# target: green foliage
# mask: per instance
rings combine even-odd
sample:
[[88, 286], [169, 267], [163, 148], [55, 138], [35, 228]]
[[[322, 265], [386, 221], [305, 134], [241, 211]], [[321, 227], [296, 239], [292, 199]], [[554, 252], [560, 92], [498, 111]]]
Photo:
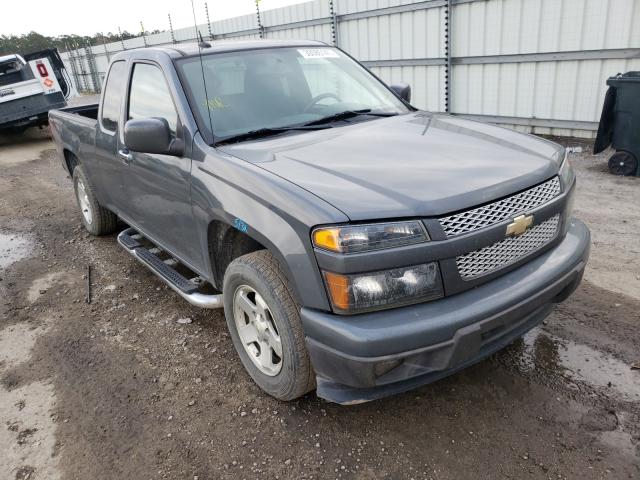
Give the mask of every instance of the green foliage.
[[[122, 32], [122, 34], [109, 32], [105, 34], [97, 33], [92, 36], [66, 35], [62, 35], [53, 37], [45, 36], [33, 31], [29, 33], [20, 35], [0, 35], [0, 55], [13, 54], [13, 53], [26, 54], [47, 48], [56, 48], [60, 51], [64, 51], [68, 48], [85, 47], [87, 44], [92, 45], [97, 45], [129, 39], [139, 36], [141, 34], [133, 34], [126, 31]], [[156, 30], [145, 34], [157, 33], [160, 31]]]

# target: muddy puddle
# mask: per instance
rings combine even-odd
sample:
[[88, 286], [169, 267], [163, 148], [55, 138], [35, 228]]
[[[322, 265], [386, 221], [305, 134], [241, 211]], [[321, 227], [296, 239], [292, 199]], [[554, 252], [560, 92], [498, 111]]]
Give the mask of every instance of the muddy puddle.
[[27, 237], [16, 234], [12, 234], [0, 233], [0, 270], [4, 269], [16, 262], [28, 256], [32, 249], [32, 245]]
[[524, 370], [532, 370], [539, 369], [549, 373], [557, 375], [575, 382], [589, 385], [598, 389], [606, 389], [615, 391], [626, 401], [640, 401], [640, 372], [632, 370], [631, 366], [591, 347], [555, 336], [536, 328], [525, 335], [522, 341], [522, 354], [520, 358], [520, 367]]

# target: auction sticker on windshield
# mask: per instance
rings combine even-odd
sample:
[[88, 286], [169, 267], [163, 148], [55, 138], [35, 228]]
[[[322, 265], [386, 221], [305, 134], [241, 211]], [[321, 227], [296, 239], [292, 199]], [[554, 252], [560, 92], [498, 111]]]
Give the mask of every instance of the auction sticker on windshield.
[[310, 59], [313, 58], [339, 58], [338, 53], [332, 49], [328, 48], [309, 48], [305, 49], [298, 49], [298, 51], [302, 57]]

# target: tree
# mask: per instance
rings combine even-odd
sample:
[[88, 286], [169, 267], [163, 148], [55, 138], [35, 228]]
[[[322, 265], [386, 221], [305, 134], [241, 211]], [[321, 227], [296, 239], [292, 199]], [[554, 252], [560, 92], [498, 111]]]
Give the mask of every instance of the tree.
[[[122, 34], [109, 32], [107, 34], [97, 33], [91, 36], [81, 36], [73, 34], [56, 36], [52, 37], [42, 35], [34, 31], [20, 35], [0, 35], [0, 55], [4, 55], [16, 53], [25, 54], [48, 48], [56, 48], [62, 52], [68, 48], [83, 47], [88, 44], [92, 46], [138, 37], [139, 34], [135, 34], [124, 31]], [[145, 32], [146, 34], [153, 33], [160, 33], [159, 29], [152, 32]]]

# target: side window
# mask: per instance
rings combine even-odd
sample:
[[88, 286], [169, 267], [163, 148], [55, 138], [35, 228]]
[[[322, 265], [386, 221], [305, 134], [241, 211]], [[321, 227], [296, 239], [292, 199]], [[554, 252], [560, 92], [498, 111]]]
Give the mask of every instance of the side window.
[[118, 122], [122, 97], [126, 81], [126, 63], [123, 61], [119, 61], [112, 64], [108, 76], [103, 99], [101, 118], [102, 127], [110, 131], [115, 132], [118, 127]]
[[154, 65], [139, 63], [134, 66], [133, 74], [129, 96], [129, 104], [128, 119], [132, 119], [149, 118], [153, 117], [166, 119], [168, 123], [173, 137], [176, 137], [177, 122], [178, 118], [173, 101], [162, 71]]

